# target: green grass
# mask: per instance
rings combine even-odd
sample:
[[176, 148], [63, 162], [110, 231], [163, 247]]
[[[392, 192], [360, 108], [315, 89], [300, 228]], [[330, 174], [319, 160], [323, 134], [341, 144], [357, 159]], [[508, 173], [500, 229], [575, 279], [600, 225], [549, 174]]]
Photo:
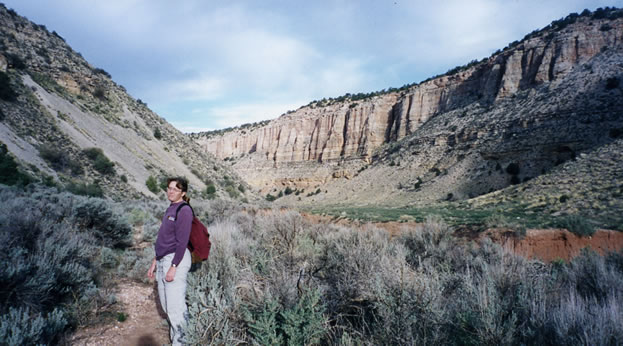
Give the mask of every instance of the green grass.
[[317, 214], [323, 214], [339, 218], [364, 221], [377, 222], [399, 221], [407, 216], [418, 222], [424, 222], [429, 215], [437, 215], [446, 223], [452, 227], [465, 226], [480, 228], [486, 228], [487, 223], [494, 217], [502, 218], [511, 221], [516, 224], [531, 228], [540, 227], [544, 228], [553, 227], [556, 220], [548, 214], [541, 213], [530, 210], [521, 205], [506, 205], [493, 208], [469, 208], [457, 203], [447, 203], [422, 207], [393, 208], [387, 207], [353, 207], [331, 206], [309, 209], [305, 211]]

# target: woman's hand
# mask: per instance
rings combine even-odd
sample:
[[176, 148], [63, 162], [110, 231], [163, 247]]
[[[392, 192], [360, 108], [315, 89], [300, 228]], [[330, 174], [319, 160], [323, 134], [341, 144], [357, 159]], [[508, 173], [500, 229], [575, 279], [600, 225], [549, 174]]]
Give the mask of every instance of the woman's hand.
[[154, 276], [156, 265], [156, 259], [154, 258], [150, 267], [148, 271], [147, 275], [149, 279], [154, 279], [155, 275]]
[[165, 280], [168, 282], [172, 282], [174, 279], [176, 271], [176, 267], [172, 266], [171, 266], [167, 272], [166, 277], [165, 275]]

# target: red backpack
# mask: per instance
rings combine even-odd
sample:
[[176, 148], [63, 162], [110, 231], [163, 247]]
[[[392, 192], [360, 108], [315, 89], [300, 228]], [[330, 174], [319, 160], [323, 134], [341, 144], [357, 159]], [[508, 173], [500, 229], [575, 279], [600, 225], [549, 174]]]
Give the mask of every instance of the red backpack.
[[192, 255], [193, 263], [201, 262], [207, 259], [210, 252], [211, 244], [207, 227], [203, 225], [199, 219], [195, 216], [194, 211], [190, 205], [186, 203], [182, 203], [176, 210], [176, 219], [177, 221], [177, 216], [180, 210], [183, 206], [189, 206], [193, 215], [188, 247]]

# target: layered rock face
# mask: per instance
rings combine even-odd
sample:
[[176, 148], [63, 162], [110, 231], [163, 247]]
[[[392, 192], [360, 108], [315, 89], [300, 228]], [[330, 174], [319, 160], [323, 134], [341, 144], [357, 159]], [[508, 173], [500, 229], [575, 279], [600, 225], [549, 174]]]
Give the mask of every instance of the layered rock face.
[[305, 107], [289, 115], [283, 116], [273, 121], [266, 126], [248, 132], [237, 130], [216, 138], [198, 138], [198, 142], [205, 146], [206, 150], [222, 158], [257, 152], [272, 162], [325, 161], [351, 157], [368, 157], [372, 150], [386, 141], [387, 124], [391, 121], [393, 111], [398, 95], [392, 94], [364, 101], [356, 105], [343, 103], [317, 108]]
[[251, 185], [266, 193], [276, 194], [288, 187], [300, 194], [279, 199], [279, 203], [293, 203], [306, 205], [355, 204], [413, 205], [438, 201], [468, 199], [524, 182], [546, 173], [580, 153], [589, 152], [617, 138], [619, 131], [623, 131], [623, 96], [619, 81], [623, 79], [623, 18], [601, 20], [586, 15], [563, 28], [552, 26], [533, 34], [488, 58], [406, 89], [360, 100], [335, 101], [322, 107], [316, 102], [254, 129], [236, 129], [219, 136], [201, 134], [193, 136], [206, 150], [233, 163], [233, 168]]
[[558, 32], [549, 29], [477, 64], [462, 71], [430, 80], [413, 87], [406, 91], [386, 94], [361, 101], [346, 101], [323, 107], [306, 106], [288, 115], [284, 115], [265, 126], [249, 131], [234, 130], [221, 136], [208, 138], [200, 135], [196, 140], [208, 151], [221, 158], [232, 157], [257, 152], [267, 160], [277, 163], [308, 161], [322, 162], [355, 158], [367, 158], [378, 146], [410, 135], [431, 117], [475, 102], [490, 103], [511, 97], [519, 91], [546, 83], [554, 85], [563, 78], [576, 66], [591, 59], [603, 49], [620, 45], [623, 35], [623, 23], [621, 19], [609, 22], [610, 29], [604, 30], [602, 21], [580, 18], [578, 22]]

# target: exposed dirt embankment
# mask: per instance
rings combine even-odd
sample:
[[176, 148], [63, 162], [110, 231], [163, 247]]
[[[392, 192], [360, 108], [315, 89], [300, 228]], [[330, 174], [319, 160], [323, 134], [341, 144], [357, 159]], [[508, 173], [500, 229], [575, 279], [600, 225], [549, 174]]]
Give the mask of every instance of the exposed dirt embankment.
[[[528, 229], [524, 237], [517, 237], [513, 231], [502, 229], [490, 229], [481, 233], [469, 231], [455, 235], [470, 240], [479, 241], [487, 237], [507, 250], [527, 258], [534, 258], [549, 262], [558, 259], [569, 260], [580, 254], [581, 250], [588, 247], [602, 255], [608, 252], [614, 252], [623, 250], [623, 232], [610, 230], [597, 230], [593, 236], [587, 237], [581, 237], [564, 229]], [[393, 236], [399, 235], [404, 228], [412, 228], [422, 224], [414, 222], [373, 222], [369, 224], [387, 231]], [[332, 223], [350, 227], [363, 227], [365, 223], [343, 219], [334, 220], [330, 217], [302, 213], [302, 215], [308, 220], [314, 223]]]
[[526, 236], [522, 238], [515, 237], [511, 232], [506, 232], [499, 230], [489, 230], [483, 233], [482, 237], [488, 236], [497, 243], [502, 245], [506, 249], [520, 255], [530, 258], [537, 258], [547, 262], [559, 259], [568, 260], [578, 255], [582, 249], [588, 247], [601, 254], [608, 252], [620, 251], [623, 247], [623, 232], [608, 230], [598, 230], [593, 236], [587, 237], [580, 237], [564, 229], [535, 229], [528, 230]]

